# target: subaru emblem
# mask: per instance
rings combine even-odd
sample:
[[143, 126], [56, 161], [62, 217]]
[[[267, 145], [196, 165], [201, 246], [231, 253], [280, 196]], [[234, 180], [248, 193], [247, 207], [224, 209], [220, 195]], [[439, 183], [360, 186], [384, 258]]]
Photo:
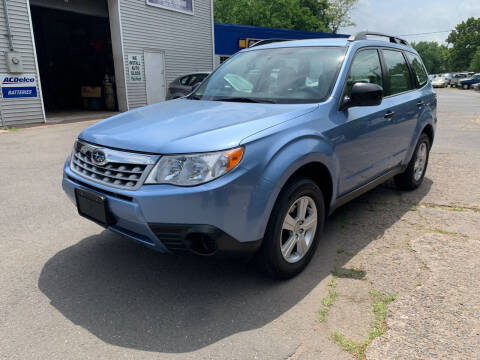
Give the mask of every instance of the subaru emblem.
[[102, 166], [106, 164], [106, 157], [105, 153], [102, 150], [96, 149], [91, 153], [91, 160], [93, 164], [100, 166]]

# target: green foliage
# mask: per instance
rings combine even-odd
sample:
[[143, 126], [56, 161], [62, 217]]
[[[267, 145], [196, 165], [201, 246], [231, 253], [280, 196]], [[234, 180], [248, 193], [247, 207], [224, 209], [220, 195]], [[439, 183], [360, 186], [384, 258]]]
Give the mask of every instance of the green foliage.
[[340, 26], [350, 25], [350, 12], [354, 5], [358, 0], [248, 0], [215, 0], [215, 21], [221, 23], [240, 24], [266, 27], [283, 28], [297, 30], [320, 31], [326, 31], [336, 32]]
[[429, 74], [435, 74], [444, 73], [449, 71], [448, 62], [448, 49], [445, 45], [440, 45], [434, 41], [428, 42], [422, 41], [420, 42], [411, 44], [414, 49], [418, 52], [422, 59]]
[[467, 69], [472, 65], [474, 57], [478, 48], [480, 47], [480, 18], [471, 17], [468, 20], [461, 23], [451, 32], [447, 39], [448, 43], [453, 45], [450, 50], [449, 59], [452, 70], [457, 71], [463, 71]]
[[473, 56], [472, 59], [470, 66], [470, 70], [476, 72], [480, 72], [480, 47], [478, 47], [477, 50]]
[[333, 341], [337, 343], [345, 350], [353, 354], [357, 359], [362, 360], [366, 359], [366, 350], [370, 343], [376, 338], [383, 335], [387, 329], [385, 320], [388, 312], [388, 305], [396, 299], [396, 295], [386, 295], [374, 290], [370, 292], [373, 302], [373, 311], [375, 315], [375, 321], [372, 328], [369, 333], [369, 337], [362, 342], [357, 343], [345, 337], [343, 334], [336, 332], [331, 337]]
[[329, 18], [328, 27], [333, 33], [337, 33], [340, 27], [353, 26], [356, 24], [351, 21], [350, 14], [358, 1], [359, 0], [331, 0], [328, 7], [327, 12]]
[[335, 276], [328, 284], [329, 289], [328, 290], [328, 294], [322, 301], [322, 307], [319, 311], [319, 320], [323, 322], [327, 321], [326, 320], [326, 316], [330, 308], [333, 304], [338, 294], [335, 290], [337, 283], [336, 285]]

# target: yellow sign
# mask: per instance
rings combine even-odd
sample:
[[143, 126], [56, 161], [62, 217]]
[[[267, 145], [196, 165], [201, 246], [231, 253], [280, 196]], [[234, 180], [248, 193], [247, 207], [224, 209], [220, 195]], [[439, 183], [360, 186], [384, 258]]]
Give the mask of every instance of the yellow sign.
[[265, 39], [247, 38], [245, 39], [240, 39], [239, 42], [239, 48], [243, 49], [249, 47], [259, 41], [261, 41]]

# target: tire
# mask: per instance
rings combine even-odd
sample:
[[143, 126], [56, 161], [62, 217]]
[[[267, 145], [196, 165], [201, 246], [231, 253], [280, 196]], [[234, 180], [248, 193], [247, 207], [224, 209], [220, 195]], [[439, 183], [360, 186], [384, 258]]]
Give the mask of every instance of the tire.
[[[402, 173], [394, 177], [395, 184], [399, 189], [406, 190], [414, 190], [418, 188], [422, 183], [425, 175], [428, 164], [430, 147], [431, 146], [429, 137], [423, 132], [415, 148], [415, 150], [409, 163], [405, 171]], [[425, 152], [422, 157], [423, 152], [423, 148]], [[420, 165], [421, 167], [421, 173], [420, 170]]]
[[466, 84], [465, 86], [464, 84], [462, 88], [466, 90], [470, 89], [470, 85]]
[[[260, 251], [257, 255], [257, 262], [261, 269], [273, 278], [282, 279], [288, 279], [298, 274], [307, 266], [316, 250], [325, 220], [325, 208], [323, 195], [321, 189], [310, 179], [299, 177], [288, 182], [280, 194], [272, 211]], [[305, 217], [298, 213], [303, 203], [306, 210]], [[312, 224], [312, 220], [316, 221], [316, 228], [308, 228], [307, 223]], [[287, 214], [291, 221], [287, 222]], [[287, 244], [296, 243], [291, 246]], [[285, 229], [287, 227], [293, 230]], [[282, 245], [284, 250], [282, 253]]]

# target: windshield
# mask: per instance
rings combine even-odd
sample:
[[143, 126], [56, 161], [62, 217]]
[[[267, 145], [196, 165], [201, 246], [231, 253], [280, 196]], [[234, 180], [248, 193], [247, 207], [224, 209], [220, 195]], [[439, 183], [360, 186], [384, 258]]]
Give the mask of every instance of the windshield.
[[241, 52], [219, 67], [189, 98], [199, 100], [255, 102], [278, 103], [312, 103], [324, 101], [328, 96], [336, 78], [338, 70], [344, 58], [345, 48], [339, 47], [290, 47], [282, 48], [263, 49]]

